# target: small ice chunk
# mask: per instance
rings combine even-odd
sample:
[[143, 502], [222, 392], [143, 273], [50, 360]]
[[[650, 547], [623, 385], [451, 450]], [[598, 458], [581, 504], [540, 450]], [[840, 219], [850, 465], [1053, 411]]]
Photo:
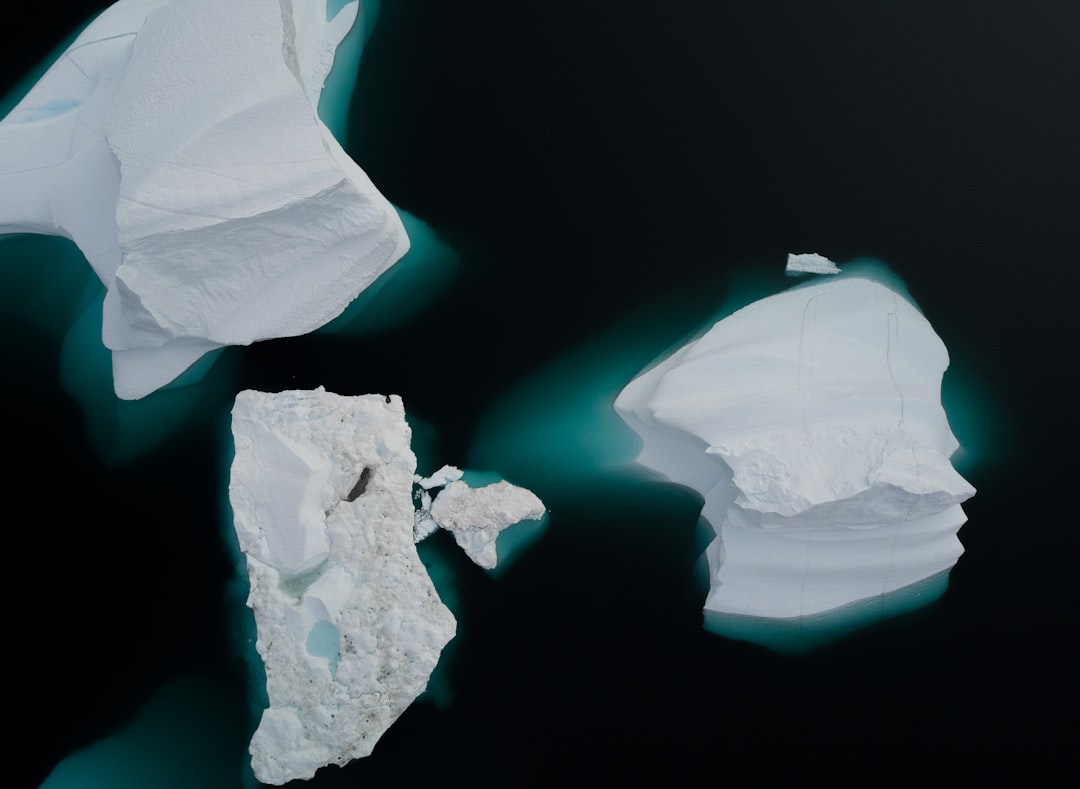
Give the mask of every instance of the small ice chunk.
[[804, 274], [836, 274], [842, 270], [833, 262], [827, 258], [817, 253], [789, 253], [785, 273], [790, 276], [798, 276]]
[[496, 540], [500, 532], [509, 526], [524, 520], [539, 520], [545, 514], [545, 507], [539, 498], [530, 491], [503, 481], [480, 488], [470, 488], [464, 481], [453, 481], [439, 493], [431, 507], [431, 516], [439, 525], [453, 534], [457, 543], [476, 564], [487, 569], [495, 568], [497, 561]]
[[454, 466], [445, 465], [429, 477], [416, 477], [416, 483], [425, 490], [430, 490], [437, 487], [442, 487], [450, 483], [461, 479], [463, 475], [462, 470]]

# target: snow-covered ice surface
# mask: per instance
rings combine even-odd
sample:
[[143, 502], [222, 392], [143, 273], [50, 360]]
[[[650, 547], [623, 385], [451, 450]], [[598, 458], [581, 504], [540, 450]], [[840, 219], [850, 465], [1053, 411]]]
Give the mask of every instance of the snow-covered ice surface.
[[103, 313], [103, 343], [112, 351], [115, 392], [124, 399], [140, 398], [173, 380], [205, 353], [224, 346], [307, 333], [331, 320], [408, 249], [408, 239], [396, 212], [334, 138], [315, 112], [337, 46], [355, 22], [359, 4], [351, 2], [329, 21], [324, 0], [122, 0], [99, 15], [0, 124], [0, 233], [30, 232], [73, 238], [107, 289]]
[[899, 294], [868, 279], [847, 278], [791, 290], [757, 301], [714, 325], [708, 332], [633, 380], [616, 398], [616, 410], [644, 439], [637, 462], [697, 491], [704, 497], [703, 514], [718, 535], [707, 550], [711, 584], [705, 611], [765, 618], [803, 619], [898, 590], [950, 569], [963, 550], [955, 534], [966, 519], [960, 504], [975, 493], [953, 468], [948, 459], [958, 447], [940, 402], [940, 385], [949, 358], [944, 345], [922, 314]]
[[534, 494], [503, 482], [473, 490], [458, 479], [462, 472], [450, 466], [422, 481], [415, 475], [416, 460], [401, 398], [378, 395], [347, 397], [320, 390], [268, 394], [247, 390], [236, 396], [232, 425], [235, 448], [229, 491], [239, 548], [246, 556], [250, 587], [248, 603], [255, 614], [258, 650], [266, 669], [269, 704], [251, 742], [252, 767], [258, 780], [275, 784], [312, 776], [319, 767], [369, 755], [380, 736], [423, 690], [457, 624], [441, 600], [415, 549], [413, 484], [447, 485], [435, 500], [436, 517], [475, 561], [488, 568], [495, 565], [494, 539], [502, 528], [523, 519], [540, 519], [545, 509]]

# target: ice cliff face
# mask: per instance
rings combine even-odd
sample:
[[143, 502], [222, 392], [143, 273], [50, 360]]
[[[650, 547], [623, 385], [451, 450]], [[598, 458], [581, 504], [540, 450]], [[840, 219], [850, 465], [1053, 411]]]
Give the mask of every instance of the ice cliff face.
[[[456, 620], [440, 599], [415, 549], [413, 489], [416, 463], [401, 398], [376, 395], [345, 397], [319, 390], [269, 394], [245, 390], [236, 397], [232, 426], [235, 448], [229, 492], [239, 546], [246, 556], [250, 587], [249, 603], [256, 619], [257, 647], [266, 669], [269, 704], [251, 742], [252, 767], [258, 780], [273, 784], [312, 776], [319, 767], [369, 755], [381, 735], [425, 688], [445, 644], [455, 635]], [[543, 516], [543, 505], [531, 492], [502, 483], [474, 490], [455, 480], [449, 485], [469, 491], [449, 498], [446, 526], [462, 533], [486, 535], [518, 520]], [[494, 564], [494, 534], [490, 543], [478, 538], [476, 552]], [[430, 486], [444, 485], [460, 473], [440, 473]], [[474, 541], [462, 545], [473, 555]]]
[[337, 46], [356, 20], [359, 4], [352, 2], [327, 22], [325, 0], [121, 0], [98, 17], [0, 124], [0, 231], [60, 234], [74, 239], [107, 289], [103, 318], [103, 343], [112, 350], [115, 390], [121, 398], [140, 398], [171, 381], [205, 353], [218, 347], [310, 332], [333, 318], [408, 249], [408, 240], [396, 212], [337, 143], [315, 112]]
[[748, 305], [631, 382], [616, 399], [616, 410], [644, 439], [638, 462], [704, 495], [703, 514], [718, 533], [708, 552], [712, 582], [706, 610], [775, 619], [810, 616], [904, 587], [950, 568], [963, 550], [955, 534], [966, 518], [959, 504], [975, 492], [948, 461], [958, 447], [940, 402], [941, 377], [948, 364], [947, 350], [924, 317], [903, 297], [872, 281], [851, 278], [793, 290]]

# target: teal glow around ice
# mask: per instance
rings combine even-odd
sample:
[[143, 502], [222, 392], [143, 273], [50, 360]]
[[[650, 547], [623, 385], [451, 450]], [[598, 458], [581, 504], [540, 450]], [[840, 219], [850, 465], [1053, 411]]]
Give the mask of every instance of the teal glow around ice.
[[[485, 568], [485, 572], [494, 577], [499, 577], [542, 536], [548, 522], [547, 514], [539, 520], [525, 520], [509, 526], [499, 533], [496, 539], [497, 565], [493, 568]], [[499, 473], [467, 469], [463, 469], [462, 481], [472, 488], [480, 488], [503, 481], [503, 477]]]
[[[336, 50], [333, 66], [325, 81], [317, 109], [320, 118], [337, 140], [344, 145], [348, 128], [349, 106], [354, 88], [362, 51], [378, 15], [380, 4], [379, 0], [361, 0], [356, 22]], [[334, 18], [351, 0], [327, 0], [326, 17], [328, 21]]]
[[63, 54], [96, 16], [96, 14], [64, 38], [32, 69], [27, 72], [14, 86], [8, 93], [0, 97], [0, 119], [6, 117], [19, 101], [21, 101], [48, 70]]
[[247, 734], [242, 714], [243, 706], [230, 685], [200, 676], [182, 676], [170, 681], [146, 702], [131, 722], [120, 731], [68, 756], [58, 764], [42, 784], [42, 789], [190, 789], [194, 787], [221, 787], [256, 786], [246, 754]]
[[914, 612], [938, 600], [947, 591], [949, 574], [948, 569], [914, 584], [877, 597], [867, 598], [831, 611], [808, 617], [785, 619], [768, 619], [705, 611], [704, 629], [727, 638], [755, 643], [785, 654], [800, 654], [814, 650], [881, 620]]
[[[359, 334], [383, 332], [402, 326], [426, 309], [446, 288], [457, 273], [458, 255], [438, 238], [434, 230], [420, 219], [396, 207], [410, 242], [410, 248], [406, 255], [380, 276], [349, 305], [342, 314], [316, 331], [327, 333]], [[347, 144], [350, 108], [363, 48], [370, 36], [381, 6], [380, 0], [361, 0], [356, 22], [337, 50], [333, 66], [324, 84], [318, 107], [319, 117], [344, 148]], [[350, 0], [327, 0], [327, 19], [332, 19]]]
[[615, 414], [613, 403], [621, 389], [643, 369], [685, 344], [721, 318], [757, 299], [775, 292], [785, 281], [783, 274], [762, 267], [736, 270], [725, 286], [718, 284], [713, 296], [707, 287], [677, 293], [626, 318], [623, 322], [569, 351], [552, 364], [513, 386], [494, 406], [479, 426], [468, 459], [470, 467], [489, 468], [518, 484], [540, 493], [549, 507], [593, 498], [599, 485], [610, 484], [612, 474], [641, 479], [652, 475], [630, 466], [641, 445], [637, 435]]
[[486, 572], [497, 577], [506, 572], [520, 556], [524, 555], [542, 536], [548, 523], [547, 515], [536, 521], [529, 520], [521, 521], [506, 528], [496, 537], [496, 548], [498, 564]]
[[432, 304], [451, 283], [457, 272], [459, 259], [457, 254], [437, 237], [436, 232], [422, 220], [403, 210], [397, 209], [410, 241], [410, 249], [406, 255], [381, 275], [352, 302], [341, 315], [316, 331], [325, 333], [362, 334], [389, 331], [408, 323]]
[[113, 387], [111, 354], [101, 341], [101, 309], [105, 291], [76, 246], [65, 238], [21, 235], [0, 236], [0, 258], [4, 263], [4, 288], [0, 290], [0, 305], [11, 336], [26, 336], [27, 330], [47, 341], [36, 346], [39, 353], [44, 348], [56, 349], [56, 354], [41, 360], [43, 380], [36, 385], [53, 387], [57, 375], [61, 386], [82, 409], [88, 441], [103, 461], [114, 466], [127, 463], [178, 434], [182, 427], [211, 414], [219, 401], [227, 396], [231, 380], [230, 365], [218, 365], [206, 375], [218, 353], [208, 355], [170, 385], [139, 401], [117, 400]]
[[457, 622], [456, 634], [442, 650], [438, 662], [430, 675], [424, 692], [418, 697], [417, 701], [429, 701], [439, 708], [447, 709], [453, 701], [453, 668], [461, 644], [468, 639], [462, 636], [467, 629], [467, 619], [462, 619], [466, 615], [459, 586], [459, 575], [468, 561], [449, 534], [440, 530], [416, 545], [418, 555], [442, 602], [454, 615]]
[[232, 377], [230, 365], [213, 365], [222, 353], [218, 351], [207, 354], [170, 384], [139, 400], [119, 400], [114, 393], [111, 354], [101, 343], [101, 313], [104, 290], [92, 274], [81, 303], [64, 339], [60, 354], [60, 378], [62, 386], [83, 409], [88, 437], [99, 456], [112, 466], [129, 462], [176, 434], [184, 424], [199, 416], [206, 417], [217, 401], [227, 397]]
[[245, 752], [244, 773], [251, 785], [255, 783], [250, 761], [246, 756], [247, 745], [256, 728], [263, 713], [269, 706], [265, 666], [256, 649], [257, 629], [254, 613], [247, 603], [250, 592], [250, 581], [247, 569], [247, 559], [240, 548], [233, 520], [233, 513], [228, 491], [231, 477], [231, 467], [235, 454], [231, 423], [231, 409], [223, 409], [215, 421], [215, 431], [218, 435], [217, 445], [220, 449], [218, 459], [219, 520], [223, 543], [232, 559], [234, 570], [232, 577], [226, 588], [223, 603], [229, 618], [229, 630], [232, 634], [236, 654], [245, 676], [246, 704], [238, 705], [247, 712], [244, 717], [245, 737], [242, 745]]

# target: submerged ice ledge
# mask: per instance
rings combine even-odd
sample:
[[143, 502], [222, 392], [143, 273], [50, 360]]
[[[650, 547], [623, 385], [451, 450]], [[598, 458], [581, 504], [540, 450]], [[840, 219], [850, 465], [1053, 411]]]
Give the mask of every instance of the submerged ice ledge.
[[[312, 776], [318, 768], [369, 755], [381, 735], [422, 691], [457, 625], [440, 598], [415, 549], [415, 524], [424, 517], [454, 532], [463, 548], [484, 567], [495, 564], [494, 536], [516, 520], [542, 518], [545, 507], [533, 493], [504, 482], [471, 490], [447, 467], [426, 480], [415, 476], [416, 460], [401, 398], [378, 395], [346, 397], [319, 390], [270, 394], [244, 390], [236, 397], [232, 425], [235, 447], [229, 493], [239, 545], [246, 558], [250, 584], [249, 604], [256, 618], [257, 648], [266, 668], [268, 704], [251, 742], [252, 767], [259, 781], [275, 784]], [[427, 512], [414, 509], [413, 486], [418, 482], [422, 488], [445, 487]]]
[[113, 357], [115, 391], [124, 399], [140, 398], [173, 380], [205, 353], [224, 346], [307, 333], [331, 320], [408, 249], [408, 239], [396, 212], [340, 146], [315, 112], [336, 48], [357, 19], [358, 2], [349, 3], [329, 21], [325, 0], [122, 0], [99, 15], [0, 124], [0, 231], [54, 234], [73, 238], [106, 288], [102, 336]]
[[955, 533], [966, 520], [960, 504], [975, 492], [948, 461], [958, 447], [940, 402], [940, 383], [949, 360], [945, 347], [921, 313], [896, 292], [866, 279], [848, 278], [791, 290], [753, 303], [716, 324], [708, 332], [633, 380], [616, 398], [616, 410], [644, 439], [638, 462], [698, 491], [704, 498], [703, 514], [717, 533], [707, 551], [711, 585], [705, 611], [765, 618], [805, 618], [907, 587], [949, 569], [963, 551]]

